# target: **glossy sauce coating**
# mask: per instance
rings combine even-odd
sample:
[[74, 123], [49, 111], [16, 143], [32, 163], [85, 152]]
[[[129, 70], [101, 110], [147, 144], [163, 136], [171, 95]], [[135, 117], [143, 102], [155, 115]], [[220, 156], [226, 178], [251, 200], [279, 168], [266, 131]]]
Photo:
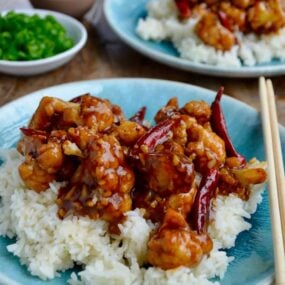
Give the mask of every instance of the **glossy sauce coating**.
[[[157, 227], [152, 234], [148, 243], [148, 262], [163, 269], [171, 269], [180, 266], [194, 267], [199, 263], [203, 256], [211, 251], [213, 244], [207, 232], [210, 201], [217, 195], [227, 195], [234, 193], [243, 199], [248, 200], [250, 185], [265, 182], [266, 174], [262, 168], [253, 169], [244, 164], [235, 156], [231, 157], [227, 153], [224, 140], [215, 133], [211, 126], [216, 119], [210, 106], [205, 101], [192, 101], [179, 108], [177, 97], [173, 98], [156, 113], [156, 124], [150, 129], [143, 124], [145, 112], [144, 108], [140, 110], [129, 120], [125, 118], [120, 108], [106, 100], [86, 94], [67, 102], [55, 98], [47, 97], [43, 98], [28, 127], [22, 129], [23, 136], [18, 145], [18, 151], [25, 156], [25, 160], [19, 167], [19, 173], [27, 187], [37, 192], [46, 191], [52, 181], [66, 181], [59, 191], [57, 200], [58, 216], [62, 219], [70, 215], [87, 216], [95, 220], [100, 218], [108, 222], [110, 232], [119, 234], [118, 224], [123, 222], [126, 212], [138, 208], [143, 209], [145, 218], [157, 223]], [[216, 173], [209, 178], [208, 173]]]
[[161, 226], [154, 233], [151, 237], [148, 243], [148, 259], [150, 263], [163, 269], [170, 269], [182, 266], [193, 267], [199, 263], [203, 255], [209, 253], [212, 249], [213, 245], [211, 239], [206, 235], [199, 235], [194, 231], [192, 231], [183, 216], [177, 212], [168, 208]]
[[[138, 207], [145, 209], [145, 217], [161, 224], [150, 239], [148, 247], [148, 259], [151, 264], [167, 270], [182, 265], [193, 267], [199, 262], [204, 254], [208, 254], [212, 247], [212, 242], [207, 233], [208, 222], [210, 213], [210, 201], [216, 194], [225, 195], [234, 193], [243, 199], [248, 199], [249, 185], [264, 182], [266, 178], [266, 172], [262, 169], [249, 169], [235, 157], [227, 157], [224, 141], [212, 130], [210, 122], [212, 118], [212, 110], [206, 102], [200, 101], [189, 102], [179, 110], [177, 98], [172, 98], [167, 104], [159, 110], [155, 117], [158, 124], [147, 132], [142, 139], [136, 143], [131, 151], [135, 150], [136, 156], [132, 155], [134, 167], [137, 179], [133, 196], [133, 202], [134, 208]], [[226, 179], [224, 172], [225, 168], [232, 180]], [[196, 177], [198, 173], [203, 177], [201, 182], [197, 181]], [[252, 179], [245, 179], [246, 175]]]

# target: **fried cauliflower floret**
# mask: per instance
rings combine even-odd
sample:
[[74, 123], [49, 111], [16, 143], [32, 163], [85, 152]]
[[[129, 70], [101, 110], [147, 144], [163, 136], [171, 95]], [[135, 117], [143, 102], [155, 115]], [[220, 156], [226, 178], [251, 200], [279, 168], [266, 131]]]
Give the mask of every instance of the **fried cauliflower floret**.
[[168, 209], [162, 224], [151, 237], [148, 243], [148, 261], [153, 265], [161, 268], [165, 270], [176, 268], [182, 266], [193, 267], [199, 263], [204, 253], [208, 253], [212, 248], [212, 242], [209, 238], [199, 236], [196, 232], [190, 230], [190, 228], [183, 216], [172, 209]]
[[146, 131], [145, 128], [138, 124], [138, 123], [126, 120], [126, 121], [121, 122], [120, 125], [116, 128], [115, 133], [117, 133], [117, 136], [119, 140], [120, 141], [124, 144], [127, 145], [131, 145], [135, 144], [138, 139], [139, 138], [143, 135], [144, 135]]
[[190, 116], [195, 118], [199, 124], [203, 125], [205, 123], [209, 121], [211, 114], [211, 109], [209, 105], [204, 101], [191, 101], [187, 103], [186, 103], [182, 109], [181, 108], [181, 112], [186, 114]]
[[283, 27], [285, 22], [284, 19], [284, 13], [281, 4], [279, 0], [269, 0], [267, 1], [257, 1], [253, 6], [249, 8], [248, 15], [248, 21], [251, 28], [254, 32], [259, 33], [265, 33], [274, 32], [278, 31], [281, 27]]
[[49, 183], [53, 181], [57, 177], [57, 173], [64, 167], [64, 151], [62, 147], [62, 141], [64, 141], [66, 137], [66, 133], [63, 131], [53, 131], [50, 136], [45, 131], [29, 129], [30, 128], [20, 128], [24, 135], [17, 145], [17, 150], [25, 157], [25, 161], [19, 166], [19, 173], [23, 181], [27, 187], [38, 192], [44, 191], [49, 187]]
[[235, 37], [232, 32], [223, 26], [221, 24], [218, 17], [215, 13], [211, 12], [206, 13], [208, 14], [203, 15], [196, 25], [195, 30], [197, 34], [204, 43], [208, 45], [212, 46], [219, 50], [226, 51], [231, 49], [235, 43]]
[[19, 173], [25, 184], [29, 188], [39, 192], [46, 190], [49, 186], [49, 185], [56, 177], [57, 172], [59, 171], [63, 164], [63, 152], [61, 146], [61, 144], [55, 141], [51, 140], [46, 143], [40, 144], [35, 141], [29, 140], [30, 144], [34, 143], [34, 145], [26, 155], [25, 160], [19, 167]]
[[[79, 120], [80, 105], [75, 103], [70, 102], [66, 102], [60, 99], [51, 97], [44, 97], [41, 101], [29, 124], [29, 129], [44, 130], [52, 130], [57, 125], [59, 116], [67, 123], [80, 123]], [[57, 121], [52, 119], [56, 117]]]
[[170, 118], [175, 115], [178, 111], [179, 110], [178, 101], [177, 97], [174, 97], [170, 99], [165, 106], [164, 106], [156, 113], [155, 118], [155, 122], [158, 123], [163, 121], [169, 118]]
[[94, 219], [100, 217], [105, 220], [111, 222], [121, 218], [125, 212], [130, 210], [132, 205], [130, 193], [134, 185], [134, 173], [127, 165], [125, 161], [125, 156], [122, 148], [116, 137], [109, 135], [102, 135], [104, 136], [95, 137], [89, 143], [87, 150], [87, 156], [83, 159], [81, 164], [71, 178], [71, 182], [65, 187], [61, 189], [57, 203], [59, 207], [59, 216], [62, 218], [70, 213], [77, 215], [86, 215]]
[[199, 172], [209, 168], [220, 167], [225, 162], [226, 156], [225, 144], [223, 140], [215, 133], [211, 129], [200, 126], [194, 118], [184, 115], [182, 115], [183, 120], [186, 122], [187, 128], [188, 139], [185, 152], [194, 160], [195, 165]]
[[70, 102], [67, 102], [57, 98], [49, 97], [44, 97], [41, 101], [29, 124], [29, 128], [39, 130], [51, 131], [58, 129], [67, 129], [71, 127], [78, 127], [82, 126], [94, 129], [99, 132], [107, 130], [111, 127], [113, 123], [117, 123], [124, 118], [121, 109], [117, 106], [112, 104], [107, 100], [99, 98], [87, 94], [79, 97]]
[[[222, 24], [224, 24], [226, 28], [230, 29], [231, 31], [236, 30], [245, 31], [246, 27], [246, 13], [244, 9], [239, 9], [241, 8], [236, 7], [230, 3], [225, 1], [224, 1], [222, 2], [221, 2], [218, 8], [219, 9], [218, 13], [219, 13]], [[224, 14], [227, 22], [223, 23], [222, 18], [223, 12]]]
[[37, 192], [45, 191], [48, 187], [50, 182], [52, 182], [55, 178], [56, 177], [52, 174], [47, 173], [46, 171], [39, 167], [39, 165], [33, 160], [29, 161], [27, 161], [20, 165], [19, 168], [19, 173], [26, 186], [27, 187], [36, 191]]

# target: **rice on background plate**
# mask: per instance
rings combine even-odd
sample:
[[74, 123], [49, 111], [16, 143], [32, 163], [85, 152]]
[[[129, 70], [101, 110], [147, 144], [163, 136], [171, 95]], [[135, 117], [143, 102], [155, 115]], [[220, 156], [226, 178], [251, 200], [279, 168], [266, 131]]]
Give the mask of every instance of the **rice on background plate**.
[[188, 20], [181, 22], [178, 17], [178, 12], [173, 0], [149, 0], [147, 7], [147, 18], [139, 20], [136, 31], [139, 36], [144, 40], [165, 41], [163, 40], [171, 41], [179, 53], [182, 58], [189, 60], [195, 63], [204, 63], [215, 66], [226, 67], [231, 67], [252, 66], [259, 64], [270, 62], [274, 59], [285, 60], [285, 28], [283, 28], [273, 35], [263, 35], [259, 36], [252, 33], [246, 35], [240, 32], [236, 32], [235, 35], [240, 45], [234, 45], [230, 51], [224, 52], [216, 50], [215, 48], [204, 44], [194, 31], [197, 19], [189, 18]]
[[[58, 190], [63, 183], [51, 183], [49, 189], [41, 193], [37, 193], [26, 188], [20, 178], [18, 172], [18, 165], [24, 160], [15, 149], [6, 150], [2, 149], [0, 154], [4, 162], [0, 169], [0, 236], [17, 237], [17, 241], [7, 247], [7, 250], [20, 258], [22, 264], [26, 265], [31, 274], [44, 280], [51, 279], [59, 275], [59, 272], [71, 268], [76, 264], [82, 265], [82, 271], [77, 274], [72, 273], [69, 284], [74, 285], [84, 284], [109, 285], [126, 285], [130, 284], [143, 285], [176, 285], [185, 284], [198, 285], [219, 284], [219, 282], [207, 280], [216, 277], [223, 277], [228, 265], [233, 259], [223, 250], [234, 246], [237, 235], [241, 232], [250, 229], [251, 225], [245, 220], [256, 211], [257, 205], [261, 202], [264, 185], [254, 186], [251, 191], [250, 199], [246, 202], [232, 194], [228, 196], [219, 196], [212, 202], [213, 215], [214, 219], [209, 228], [209, 233], [214, 243], [214, 247], [209, 256], [204, 256], [202, 261], [197, 267], [192, 269], [184, 267], [166, 271], [152, 267], [146, 268], [142, 266], [146, 260], [147, 243], [151, 232], [155, 227], [153, 223], [144, 219], [139, 209], [128, 212], [126, 221], [120, 227], [121, 235], [109, 235], [107, 222], [99, 220], [94, 221], [89, 218], [70, 216], [62, 220], [58, 218], [56, 200]], [[266, 167], [256, 161], [252, 161], [253, 166]]]

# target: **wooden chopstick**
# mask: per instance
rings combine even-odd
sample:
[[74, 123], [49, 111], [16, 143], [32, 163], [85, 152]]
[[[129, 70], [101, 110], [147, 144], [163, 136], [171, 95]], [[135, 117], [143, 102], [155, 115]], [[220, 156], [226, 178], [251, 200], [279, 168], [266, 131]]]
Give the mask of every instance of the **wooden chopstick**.
[[277, 114], [274, 91], [271, 79], [266, 80], [268, 100], [270, 113], [270, 119], [273, 145], [274, 149], [274, 156], [276, 175], [276, 179], [278, 192], [279, 206], [283, 234], [283, 242], [285, 246], [285, 192], [284, 167], [282, 155], [282, 150], [279, 130]]
[[[285, 205], [282, 199], [278, 199], [284, 195], [278, 192], [282, 192], [282, 185], [277, 181], [277, 177], [282, 176], [279, 164], [281, 162], [276, 162], [276, 157], [279, 153], [275, 153], [280, 144], [280, 152], [281, 156], [280, 159], [282, 159], [280, 140], [276, 113], [276, 109], [274, 101], [274, 97], [270, 99], [270, 97], [274, 96], [273, 88], [271, 83], [266, 84], [264, 77], [259, 78], [259, 90], [261, 105], [262, 120], [263, 132], [265, 144], [265, 148], [268, 166], [268, 175], [269, 195], [271, 219], [273, 239], [273, 243], [275, 262], [275, 284], [280, 285], [285, 285], [285, 265], [284, 238], [282, 232], [282, 224], [281, 220], [283, 215]], [[275, 114], [276, 118], [273, 118]], [[280, 184], [281, 188], [279, 188]]]

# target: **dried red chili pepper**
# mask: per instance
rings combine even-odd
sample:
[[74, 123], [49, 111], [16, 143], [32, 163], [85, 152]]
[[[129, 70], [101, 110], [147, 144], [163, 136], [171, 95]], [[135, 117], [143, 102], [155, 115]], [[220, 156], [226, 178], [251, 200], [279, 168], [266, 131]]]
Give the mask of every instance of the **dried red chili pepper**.
[[220, 103], [224, 90], [224, 87], [221, 87], [218, 92], [214, 101], [211, 106], [212, 113], [210, 118], [211, 126], [213, 130], [216, 134], [222, 138], [225, 143], [226, 152], [228, 157], [237, 157], [242, 165], [243, 165], [247, 162], [246, 161], [245, 157], [238, 153], [233, 145], [233, 144], [228, 134], [227, 128], [225, 120]]
[[26, 136], [35, 136], [40, 139], [42, 140], [46, 140], [48, 136], [48, 133], [45, 131], [32, 129], [30, 128], [26, 128], [22, 127], [24, 128], [20, 128], [21, 132]]
[[143, 125], [143, 123], [145, 116], [146, 112], [146, 108], [145, 106], [143, 107], [134, 114], [129, 120], [137, 123], [141, 125]]
[[229, 20], [228, 15], [221, 11], [218, 11], [218, 16], [221, 23], [224, 27], [230, 31], [232, 31], [232, 30]]
[[191, 213], [191, 220], [194, 231], [195, 229], [199, 233], [206, 233], [209, 220], [210, 202], [213, 194], [218, 184], [218, 173], [219, 173], [217, 169], [209, 169], [204, 175], [200, 183], [198, 191], [196, 195], [193, 207]]
[[189, 4], [189, 0], [175, 0], [175, 2], [180, 14], [180, 16], [182, 19], [186, 19], [190, 17], [191, 15], [191, 10]]
[[130, 156], [134, 158], [138, 158], [138, 153], [141, 151], [141, 147], [144, 146], [146, 147], [148, 152], [152, 152], [155, 148], [158, 145], [163, 143], [169, 139], [169, 133], [171, 130], [176, 121], [172, 119], [168, 119], [168, 120], [163, 121], [150, 129], [150, 130], [146, 132], [143, 136], [139, 138], [137, 142], [130, 152]]

